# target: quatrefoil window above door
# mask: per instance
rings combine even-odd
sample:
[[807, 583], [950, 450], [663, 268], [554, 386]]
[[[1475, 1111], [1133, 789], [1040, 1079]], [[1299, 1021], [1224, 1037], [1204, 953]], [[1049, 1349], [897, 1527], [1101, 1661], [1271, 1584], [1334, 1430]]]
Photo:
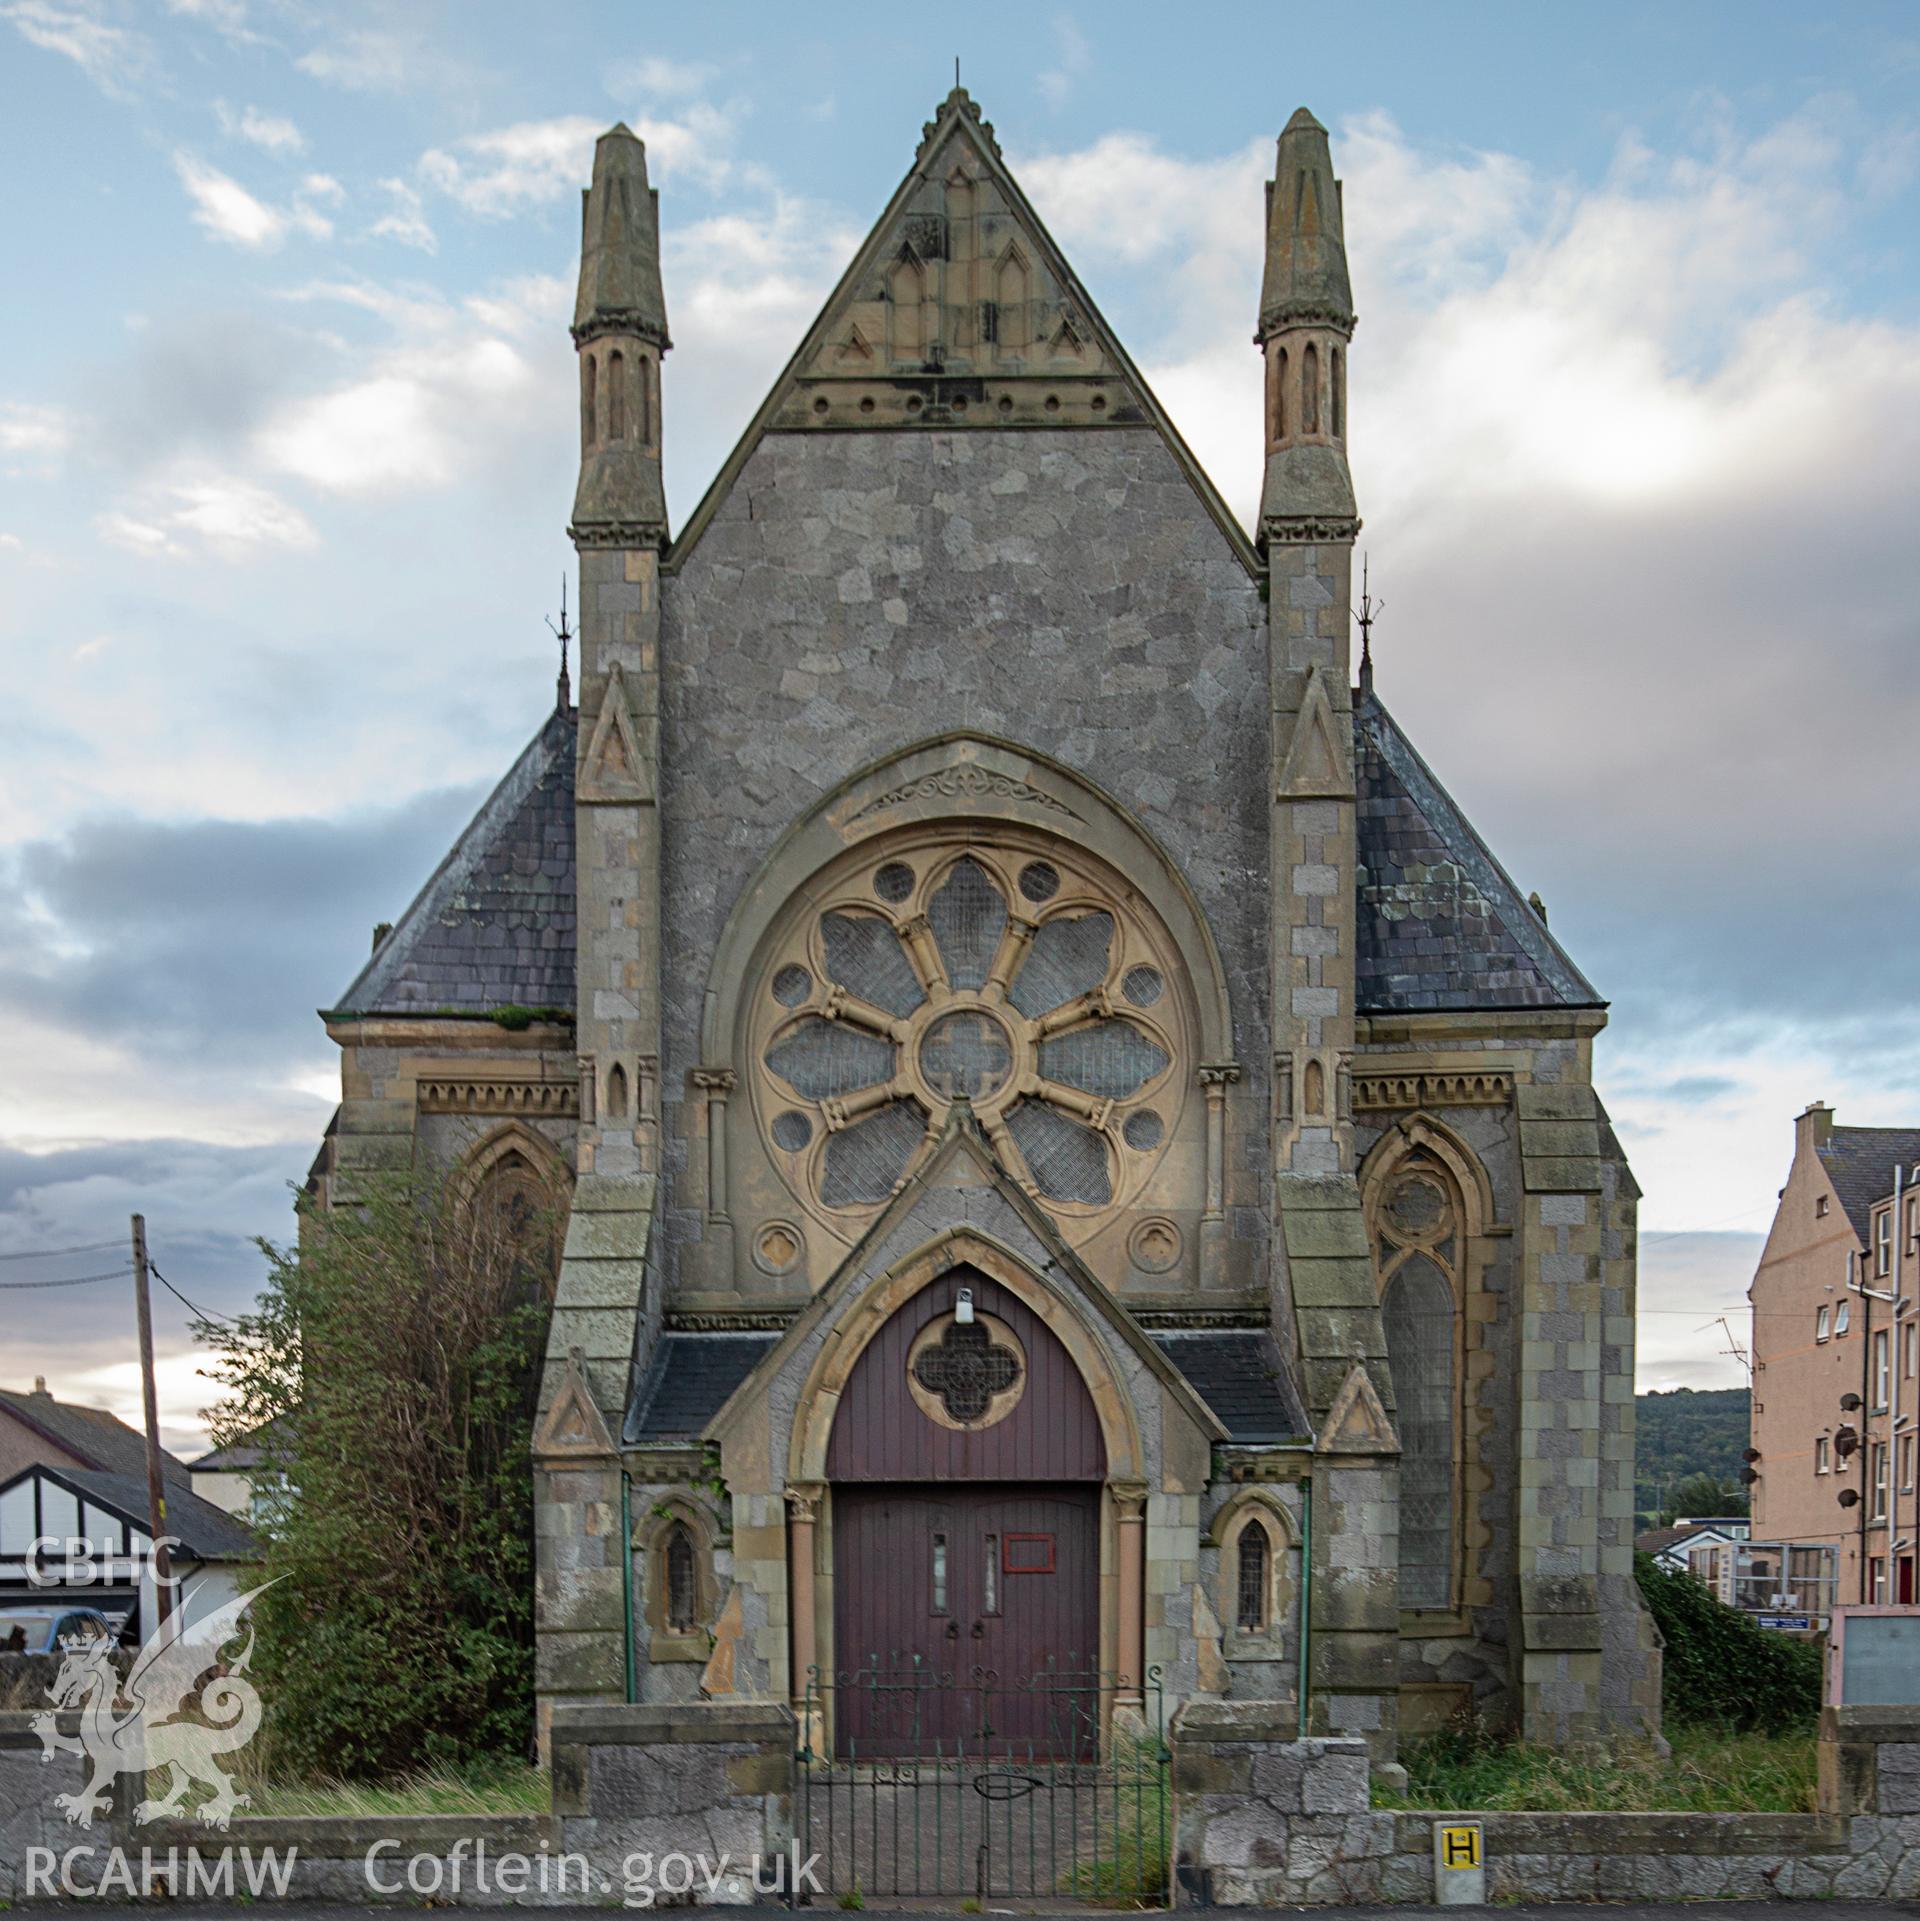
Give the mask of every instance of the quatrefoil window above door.
[[950, 1313], [936, 1318], [913, 1339], [907, 1359], [908, 1388], [920, 1410], [942, 1426], [955, 1429], [983, 1429], [999, 1423], [1018, 1405], [1025, 1388], [1027, 1370], [1025, 1353], [1012, 1330], [992, 1315], [977, 1314], [971, 1322], [961, 1323]]

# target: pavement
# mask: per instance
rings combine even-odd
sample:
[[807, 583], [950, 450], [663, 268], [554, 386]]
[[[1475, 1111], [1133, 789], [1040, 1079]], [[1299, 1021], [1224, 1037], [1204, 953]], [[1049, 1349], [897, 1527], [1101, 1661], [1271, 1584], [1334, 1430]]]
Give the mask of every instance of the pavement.
[[[1494, 1904], [1501, 1921], [1553, 1921], [1599, 1908], [1620, 1921], [1770, 1921], [1917, 1921], [1920, 1902], [1752, 1901], [1577, 1904]], [[358, 1906], [288, 1902], [216, 1904], [167, 1902], [163, 1912], [174, 1921], [236, 1921], [241, 1915], [259, 1921], [262, 1911], [286, 1911], [293, 1921], [376, 1921], [406, 1911], [404, 1905]], [[1230, 1911], [1234, 1921], [1262, 1921], [1262, 1915], [1328, 1915], [1362, 1921], [1418, 1921], [1418, 1917], [1460, 1916], [1459, 1907], [1357, 1905], [1335, 1908]], [[69, 1912], [82, 1909], [97, 1921], [154, 1921], [155, 1905], [57, 1903]], [[435, 1905], [438, 1917], [468, 1913], [520, 1917], [544, 1914], [580, 1916], [581, 1907], [543, 1908], [502, 1906], [468, 1909]], [[1119, 1912], [1085, 1907], [995, 1905], [979, 1911], [988, 1916], [1059, 1913], [1091, 1914]], [[959, 1910], [901, 1906], [921, 1921], [948, 1916], [963, 1921]], [[822, 1903], [812, 1909], [820, 1917], [839, 1913], [835, 1903]], [[37, 1903], [16, 1905], [15, 1912], [28, 1913], [57, 1905]], [[877, 1914], [892, 1911], [874, 1902], [865, 1911]]]

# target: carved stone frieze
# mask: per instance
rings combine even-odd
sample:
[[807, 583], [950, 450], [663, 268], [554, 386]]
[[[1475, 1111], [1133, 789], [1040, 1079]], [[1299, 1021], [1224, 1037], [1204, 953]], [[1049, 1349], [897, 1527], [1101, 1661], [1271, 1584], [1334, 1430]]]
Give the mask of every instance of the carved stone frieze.
[[1391, 1075], [1355, 1075], [1351, 1100], [1356, 1111], [1374, 1111], [1472, 1105], [1506, 1105], [1513, 1099], [1514, 1077], [1509, 1071], [1468, 1071]]
[[521, 1081], [463, 1077], [423, 1079], [418, 1082], [418, 1106], [422, 1113], [460, 1113], [527, 1116], [550, 1118], [577, 1118], [579, 1111], [579, 1084], [568, 1081]]

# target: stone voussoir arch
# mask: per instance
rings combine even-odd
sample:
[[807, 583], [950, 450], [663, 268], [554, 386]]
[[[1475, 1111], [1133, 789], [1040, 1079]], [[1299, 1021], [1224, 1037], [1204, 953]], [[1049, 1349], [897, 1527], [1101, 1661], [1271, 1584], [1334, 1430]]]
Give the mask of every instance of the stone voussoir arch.
[[933, 822], [979, 820], [1064, 839], [1096, 857], [1136, 890], [1164, 923], [1184, 962], [1197, 1019], [1200, 1060], [1221, 1062], [1233, 1058], [1233, 1025], [1225, 968], [1205, 914], [1187, 878], [1141, 819], [1084, 775], [1043, 753], [994, 736], [957, 730], [917, 742], [868, 764], [821, 797], [778, 838], [735, 902], [714, 952], [702, 1009], [702, 1061], [710, 1067], [739, 1067], [743, 1002], [758, 978], [757, 959], [777, 920], [828, 865], [872, 838]]

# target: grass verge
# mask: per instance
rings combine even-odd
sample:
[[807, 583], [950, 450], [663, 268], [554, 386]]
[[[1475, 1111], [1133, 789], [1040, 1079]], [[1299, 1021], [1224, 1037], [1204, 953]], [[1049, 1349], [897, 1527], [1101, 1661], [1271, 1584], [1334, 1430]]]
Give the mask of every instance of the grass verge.
[[1663, 1759], [1649, 1747], [1624, 1751], [1608, 1759], [1591, 1759], [1466, 1731], [1449, 1731], [1406, 1745], [1401, 1756], [1410, 1777], [1405, 1794], [1392, 1793], [1375, 1784], [1373, 1805], [1393, 1809], [1519, 1810], [1553, 1812], [1813, 1812], [1816, 1805], [1816, 1739], [1813, 1731], [1770, 1735], [1691, 1728], [1670, 1729], [1671, 1757]]
[[335, 1818], [487, 1814], [543, 1814], [550, 1810], [550, 1781], [545, 1772], [522, 1763], [457, 1770], [429, 1770], [384, 1783], [353, 1782], [323, 1778], [296, 1782], [274, 1781], [248, 1783], [251, 1814], [279, 1817], [331, 1817]]

